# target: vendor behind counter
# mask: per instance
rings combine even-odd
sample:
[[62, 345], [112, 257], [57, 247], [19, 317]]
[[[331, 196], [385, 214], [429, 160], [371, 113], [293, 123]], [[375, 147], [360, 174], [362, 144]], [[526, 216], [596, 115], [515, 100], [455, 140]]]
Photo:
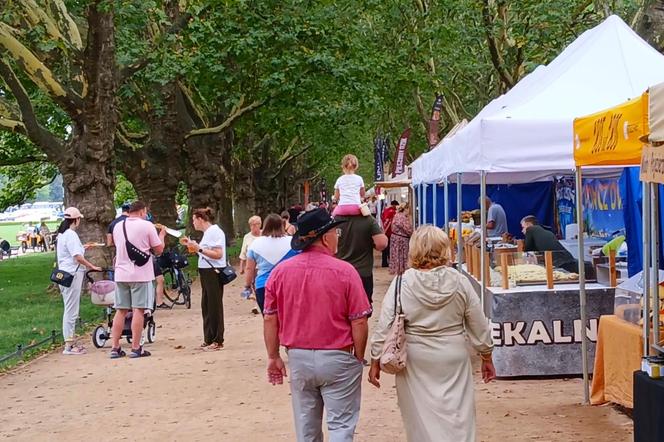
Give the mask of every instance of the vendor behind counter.
[[524, 251], [529, 252], [529, 251], [538, 252], [553, 251], [553, 266], [559, 268], [572, 272], [578, 272], [578, 262], [573, 257], [558, 240], [552, 232], [543, 228], [538, 222], [536, 217], [530, 215], [525, 217], [521, 221], [522, 231], [525, 236], [524, 247]]

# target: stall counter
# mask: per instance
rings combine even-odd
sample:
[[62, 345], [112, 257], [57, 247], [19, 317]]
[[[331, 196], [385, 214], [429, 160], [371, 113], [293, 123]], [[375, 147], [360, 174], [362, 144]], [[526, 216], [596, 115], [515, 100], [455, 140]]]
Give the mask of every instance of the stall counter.
[[[487, 287], [485, 297], [485, 311], [490, 318], [494, 345], [493, 358], [498, 377], [542, 376], [553, 375], [578, 375], [582, 373], [581, 343], [582, 331], [579, 303], [579, 284], [557, 284], [553, 289], [547, 289], [545, 285], [519, 286], [508, 289], [497, 287]], [[600, 316], [613, 313], [615, 289], [592, 283], [586, 285], [588, 320], [586, 331], [589, 340], [589, 364], [592, 368]], [[476, 279], [465, 273], [479, 294], [480, 284]]]

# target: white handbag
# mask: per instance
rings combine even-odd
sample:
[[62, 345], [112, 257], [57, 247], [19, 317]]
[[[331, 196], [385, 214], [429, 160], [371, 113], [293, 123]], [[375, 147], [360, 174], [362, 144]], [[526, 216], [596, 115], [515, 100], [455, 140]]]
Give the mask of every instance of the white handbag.
[[384, 343], [382, 352], [380, 358], [380, 364], [381, 370], [389, 374], [396, 374], [402, 371], [406, 367], [407, 353], [406, 348], [405, 317], [401, 303], [401, 290], [402, 276], [398, 275], [396, 280], [394, 298], [394, 319], [390, 330]]

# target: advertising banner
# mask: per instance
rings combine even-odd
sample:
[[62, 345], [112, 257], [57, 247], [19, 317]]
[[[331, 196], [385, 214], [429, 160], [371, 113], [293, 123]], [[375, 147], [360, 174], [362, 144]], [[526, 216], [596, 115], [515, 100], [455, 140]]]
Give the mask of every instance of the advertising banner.
[[643, 148], [640, 172], [640, 177], [641, 181], [655, 183], [664, 183], [664, 146], [654, 147], [649, 145]]
[[563, 177], [563, 178], [556, 180], [555, 188], [556, 200], [556, 230], [562, 238], [565, 235], [567, 225], [576, 223], [575, 200], [575, 184], [573, 179], [568, 177]]
[[407, 150], [408, 143], [411, 131], [408, 127], [401, 136], [399, 141], [397, 145], [393, 168], [393, 177], [402, 174], [405, 170], [405, 166]]
[[377, 135], [374, 141], [374, 181], [380, 182], [385, 180], [384, 171], [384, 155], [383, 151], [384, 147], [384, 139], [381, 135]]
[[636, 165], [640, 163], [643, 140], [649, 131], [648, 114], [648, 93], [646, 92], [639, 97], [607, 110], [574, 120], [574, 158], [577, 166], [592, 165]]
[[328, 197], [326, 181], [327, 180], [323, 179], [320, 184], [320, 202], [328, 203]]
[[431, 149], [438, 144], [439, 140], [440, 120], [444, 97], [440, 94], [437, 94], [432, 109], [432, 113], [431, 118], [429, 122], [428, 133], [428, 139], [429, 149]]
[[585, 327], [581, 323], [579, 307], [578, 289], [568, 290], [520, 292], [499, 294], [493, 294], [491, 305], [492, 310], [491, 325], [494, 344], [493, 359], [498, 377], [560, 375], [582, 374], [581, 340], [585, 329], [589, 340], [589, 355], [590, 367], [592, 371], [599, 319], [601, 315], [612, 314], [614, 306], [614, 288], [587, 290], [587, 302], [588, 322]]
[[583, 188], [582, 201], [584, 209], [584, 225], [587, 232], [592, 236], [602, 238], [612, 237], [615, 232], [624, 228], [623, 205], [621, 195], [619, 189], [619, 179], [588, 179], [583, 181]]

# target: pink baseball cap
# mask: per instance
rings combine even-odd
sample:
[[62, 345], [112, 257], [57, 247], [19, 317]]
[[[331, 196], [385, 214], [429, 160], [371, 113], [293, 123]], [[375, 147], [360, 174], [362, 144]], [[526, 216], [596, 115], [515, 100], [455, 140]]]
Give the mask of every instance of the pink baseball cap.
[[73, 219], [84, 218], [84, 217], [78, 209], [74, 207], [68, 207], [64, 212], [64, 218], [67, 219]]

